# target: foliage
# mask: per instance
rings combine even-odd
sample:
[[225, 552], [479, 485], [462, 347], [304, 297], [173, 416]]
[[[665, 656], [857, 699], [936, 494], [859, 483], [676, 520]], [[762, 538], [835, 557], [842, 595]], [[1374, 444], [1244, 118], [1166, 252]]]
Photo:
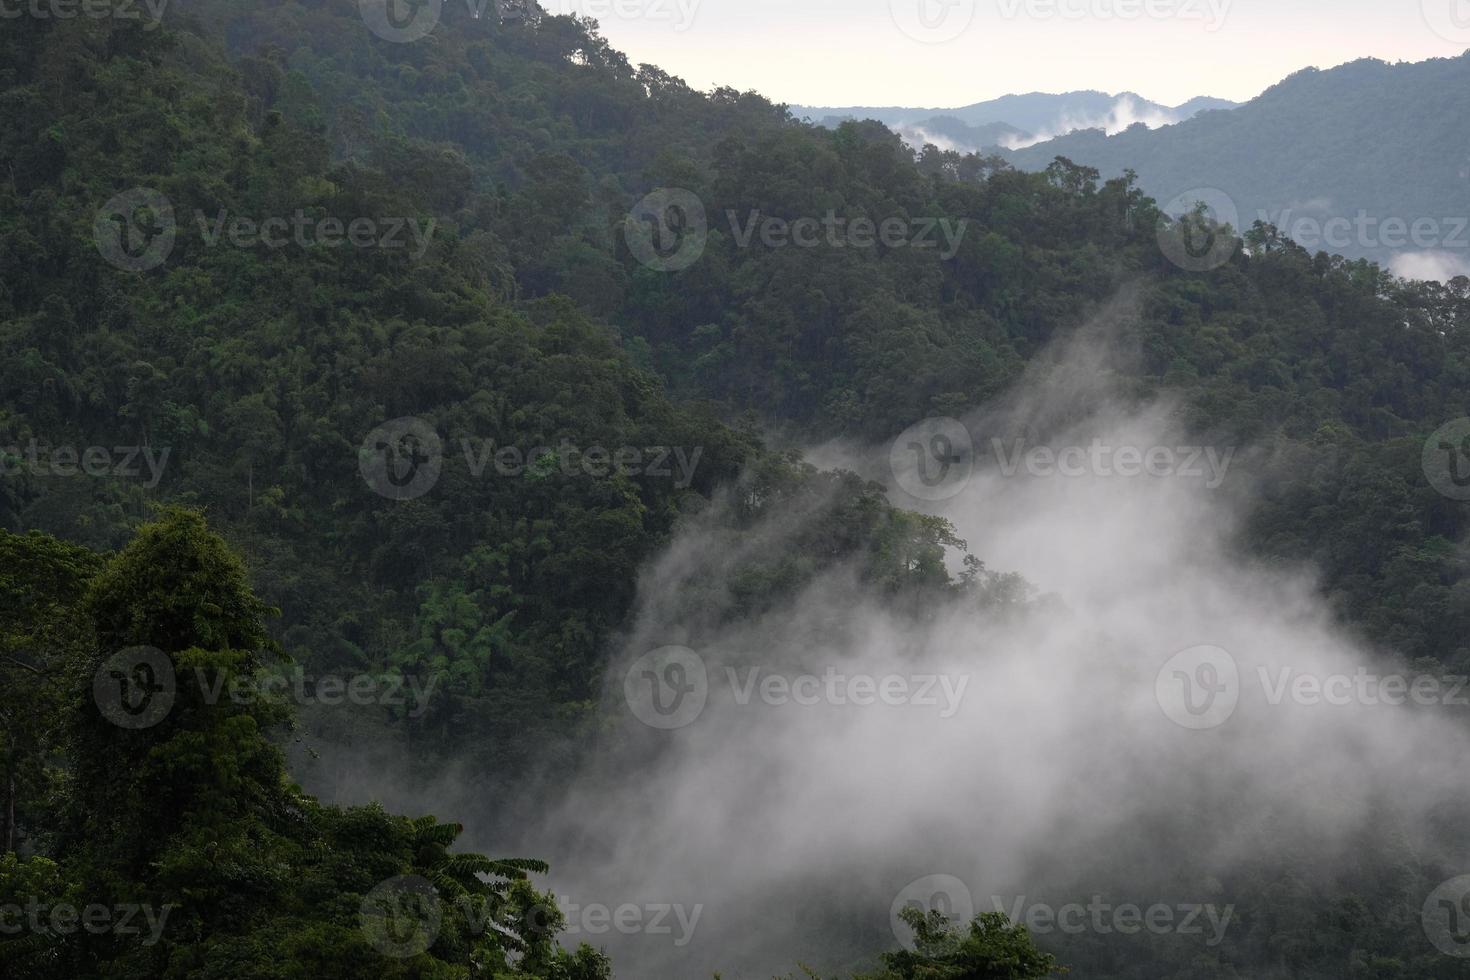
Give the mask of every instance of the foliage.
[[[287, 716], [278, 703], [213, 695], [204, 671], [218, 671], [223, 684], [260, 666], [235, 645], [264, 638], [263, 605], [248, 592], [239, 558], [191, 512], [174, 509], [141, 529], [132, 543], [104, 563], [44, 536], [0, 534], [0, 549], [26, 571], [35, 594], [27, 616], [48, 608], [87, 628], [40, 638], [44, 678], [67, 696], [33, 705], [21, 744], [46, 759], [66, 761], [49, 817], [65, 829], [54, 835], [34, 835], [30, 856], [0, 856], [0, 905], [40, 909], [42, 928], [9, 929], [0, 940], [0, 958], [10, 976], [33, 978], [115, 977], [494, 977], [599, 980], [610, 976], [605, 960], [589, 948], [570, 953], [555, 943], [556, 914], [531, 917], [553, 901], [531, 889], [528, 875], [549, 870], [538, 860], [495, 860], [451, 850], [462, 826], [391, 816], [377, 806], [340, 809], [321, 805], [288, 782], [281, 753], [267, 734]], [[118, 645], [155, 645], [169, 657], [176, 683], [176, 700], [163, 719], [146, 728], [124, 729], [101, 717], [90, 681], [103, 656]], [[427, 949], [410, 956], [386, 957], [375, 947], [360, 910], [380, 883], [411, 874], [429, 882], [446, 912]], [[51, 916], [60, 907], [143, 907], [160, 925], [146, 940], [132, 938], [115, 915], [101, 931]]]

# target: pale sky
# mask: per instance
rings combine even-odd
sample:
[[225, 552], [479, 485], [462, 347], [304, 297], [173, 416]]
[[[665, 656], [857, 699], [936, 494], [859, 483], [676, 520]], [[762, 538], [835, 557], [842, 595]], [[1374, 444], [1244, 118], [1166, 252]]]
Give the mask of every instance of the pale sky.
[[539, 0], [556, 13], [574, 12], [598, 19], [604, 35], [636, 64], [650, 61], [704, 90], [720, 83], [758, 91], [776, 101], [808, 105], [868, 105], [959, 106], [1014, 92], [1096, 89], [1133, 92], [1172, 105], [1202, 94], [1245, 101], [1302, 66], [1329, 67], [1362, 57], [1409, 61], [1460, 55], [1470, 46], [1470, 0]]

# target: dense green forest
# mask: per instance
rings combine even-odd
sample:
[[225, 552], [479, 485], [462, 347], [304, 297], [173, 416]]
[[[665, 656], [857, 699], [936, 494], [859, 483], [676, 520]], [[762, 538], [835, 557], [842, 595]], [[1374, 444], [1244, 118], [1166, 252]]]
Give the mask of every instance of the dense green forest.
[[[736, 532], [799, 502], [813, 514], [797, 547], [745, 569], [735, 611], [778, 605], [823, 569], [850, 564], [871, 588], [916, 610], [975, 585], [945, 566], [965, 546], [943, 521], [893, 508], [881, 486], [814, 468], [780, 445], [839, 436], [878, 443], [930, 415], [962, 415], [1008, 390], [1035, 360], [1129, 289], [1139, 298], [1119, 337], [1137, 356], [1119, 383], [1138, 402], [1174, 395], [1191, 430], [1245, 446], [1261, 490], [1239, 549], [1264, 565], [1314, 564], [1334, 611], [1379, 647], [1451, 670], [1470, 671], [1469, 511], [1428, 484], [1419, 463], [1426, 436], [1470, 410], [1470, 282], [1406, 283], [1367, 262], [1310, 253], [1259, 224], [1221, 267], [1197, 274], [1175, 267], [1158, 247], [1158, 207], [1133, 183], [1060, 159], [1038, 174], [930, 148], [917, 154], [877, 123], [817, 129], [753, 92], [698, 92], [652, 66], [632, 66], [585, 21], [564, 17], [478, 17], [450, 2], [433, 34], [409, 44], [374, 35], [351, 0], [197, 2], [151, 22], [119, 18], [17, 19], [0, 32], [0, 527], [3, 821], [0, 901], [175, 907], [156, 945], [105, 935], [0, 934], [7, 976], [517, 976], [591, 980], [613, 969], [596, 950], [558, 947], [533, 880], [545, 865], [451, 852], [460, 825], [320, 804], [289, 783], [283, 753], [297, 730], [284, 703], [206, 699], [187, 682], [163, 724], [131, 731], [101, 717], [92, 680], [118, 650], [157, 648], [183, 677], [360, 674], [429, 691], [426, 703], [375, 707], [344, 733], [323, 720], [315, 736], [396, 741], [432, 770], [453, 755], [481, 759], [485, 797], [512, 799], [531, 770], [570, 765], [600, 724], [596, 707], [611, 650], [628, 626], [640, 570], [692, 515], [717, 514]], [[1470, 976], [1402, 924], [1418, 904], [1392, 867], [1364, 863], [1361, 893], [1324, 898], [1282, 883], [1247, 952], [1184, 976]], [[723, 216], [967, 221], [956, 249], [751, 247]], [[1041, 977], [1056, 965], [1004, 922], [985, 918], [874, 965], [888, 977]], [[639, 261], [626, 217], [657, 188], [681, 188], [701, 200], [711, 228], [699, 261], [672, 273]], [[433, 945], [412, 958], [382, 957], [358, 921], [375, 886], [402, 875], [429, 881], [445, 913]], [[423, 494], [372, 478], [373, 432], [409, 417], [442, 439], [441, 472]], [[667, 451], [670, 464], [587, 473], [589, 447]], [[489, 477], [475, 463], [496, 447], [550, 447], [511, 476]], [[1087, 976], [1158, 976], [1101, 952]], [[373, 223], [363, 246], [326, 241], [363, 218]], [[142, 192], [145, 206], [117, 225], [114, 202]]]

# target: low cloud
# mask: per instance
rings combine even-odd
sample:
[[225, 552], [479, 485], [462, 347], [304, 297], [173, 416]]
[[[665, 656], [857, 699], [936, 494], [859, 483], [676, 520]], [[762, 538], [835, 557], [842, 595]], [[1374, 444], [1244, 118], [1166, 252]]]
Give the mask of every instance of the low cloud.
[[[765, 976], [803, 961], [827, 967], [851, 965], [853, 955], [893, 946], [889, 906], [905, 885], [929, 874], [964, 882], [981, 910], [996, 896], [1041, 896], [1045, 901], [1214, 902], [1221, 877], [1248, 867], [1270, 874], [1289, 861], [1330, 883], [1334, 867], [1399, 843], [1423, 858], [1436, 854], [1429, 818], [1458, 798], [1459, 767], [1470, 743], [1459, 715], [1376, 703], [1314, 706], [1266, 696], [1257, 678], [1288, 670], [1322, 677], [1383, 663], [1331, 615], [1309, 569], [1263, 568], [1240, 559], [1233, 542], [1253, 490], [1248, 472], [1233, 473], [1223, 493], [1186, 479], [1008, 475], [982, 456], [962, 493], [934, 505], [898, 494], [895, 504], [944, 515], [992, 569], [1020, 572], [1039, 592], [1028, 601], [998, 605], [966, 597], [919, 619], [892, 607], [842, 569], [820, 576], [780, 609], [729, 621], [747, 560], [781, 546], [814, 512], [780, 514], [738, 540], [719, 530], [715, 515], [690, 526], [644, 574], [637, 622], [608, 678], [609, 737], [583, 770], [562, 784], [559, 803], [515, 839], [515, 849], [552, 859], [557, 887], [582, 901], [699, 903], [706, 909], [698, 934], [683, 948], [650, 936], [608, 937], [608, 949], [628, 976]], [[754, 664], [777, 673], [967, 677], [963, 699], [951, 714], [908, 703], [808, 703], [730, 698], [713, 683], [698, 718], [672, 731], [654, 731], [630, 715], [624, 686], [630, 663], [669, 643], [695, 650], [717, 678], [725, 665]], [[1201, 436], [1181, 430], [1172, 404], [1130, 405], [1114, 399], [1106, 379], [1114, 359], [1108, 324], [1099, 324], [1026, 380], [1010, 398], [964, 421], [983, 450], [991, 434], [1082, 445], [1097, 437], [1119, 444], [1170, 445]], [[1177, 720], [1179, 706], [1161, 703], [1177, 654], [1202, 646], [1228, 652], [1239, 673], [1230, 717], [1196, 731]], [[889, 463], [889, 446], [830, 445], [812, 455], [878, 476]]]
[[1447, 282], [1457, 277], [1470, 276], [1470, 256], [1442, 251], [1423, 251], [1395, 255], [1390, 263], [1390, 271], [1395, 275], [1406, 279]]
[[1119, 96], [1106, 114], [1098, 115], [1077, 115], [1065, 114], [1054, 126], [1028, 137], [1007, 137], [1000, 143], [1007, 150], [1021, 150], [1081, 130], [1102, 129], [1110, 136], [1119, 134], [1140, 122], [1152, 130], [1182, 122], [1182, 117], [1174, 111], [1160, 108], [1144, 108], [1131, 96]]
[[[933, 503], [893, 490], [894, 504], [947, 517], [990, 570], [1020, 573], [1035, 589], [963, 596], [928, 612], [899, 607], [842, 566], [817, 576], [774, 610], [744, 610], [750, 573], [826, 514], [822, 497], [788, 507], [735, 535], [720, 510], [742, 506], [739, 487], [687, 526], [641, 576], [639, 608], [607, 675], [600, 734], [579, 766], [550, 766], [539, 781], [499, 793], [450, 771], [431, 786], [410, 778], [412, 763], [379, 757], [358, 768], [332, 762], [338, 793], [465, 818], [475, 850], [539, 856], [552, 863], [551, 887], [565, 906], [702, 909], [697, 928], [684, 933], [610, 929], [575, 937], [607, 948], [622, 976], [763, 978], [805, 962], [825, 973], [897, 944], [890, 911], [921, 878], [967, 889], [974, 907], [1218, 910], [1210, 929], [1134, 938], [1225, 951], [1247, 931], [1229, 905], [1289, 870], [1298, 886], [1327, 893], [1366, 861], [1456, 863], [1441, 832], [1465, 811], [1461, 769], [1469, 747], [1463, 707], [1273, 696], [1276, 679], [1397, 670], [1333, 617], [1310, 568], [1264, 567], [1239, 555], [1236, 537], [1268, 458], [1246, 446], [1220, 487], [1172, 475], [1042, 475], [1022, 467], [1007, 475], [987, 451], [994, 438], [1048, 445], [1229, 446], [1183, 427], [1174, 403], [1135, 404], [1113, 387], [1131, 355], [1122, 343], [1135, 301], [1126, 295], [1074, 340], [1043, 356], [1011, 394], [962, 421], [979, 453], [959, 492]], [[629, 699], [653, 650], [687, 649], [670, 683], [692, 686], [696, 669], [708, 674], [704, 699], [666, 731], [646, 722]], [[811, 450], [808, 458], [898, 485], [890, 446], [834, 442]], [[754, 696], [722, 681], [753, 669], [797, 683]], [[894, 679], [895, 698], [853, 698], [852, 678]], [[815, 696], [799, 679], [837, 674], [841, 696]], [[914, 696], [928, 677], [950, 679], [936, 702]], [[1437, 882], [1403, 879], [1412, 903], [1428, 896]], [[1064, 944], [1072, 938], [1060, 927], [1040, 939]], [[1234, 680], [1228, 703], [1212, 698]], [[1203, 693], [1213, 711], [1194, 711]]]

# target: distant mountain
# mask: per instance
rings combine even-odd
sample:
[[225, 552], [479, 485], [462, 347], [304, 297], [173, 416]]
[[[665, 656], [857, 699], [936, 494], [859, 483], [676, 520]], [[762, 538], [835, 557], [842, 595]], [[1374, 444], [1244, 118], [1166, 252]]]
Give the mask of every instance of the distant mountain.
[[1112, 95], [1099, 91], [1081, 91], [1058, 94], [1038, 93], [1011, 95], [954, 109], [889, 107], [790, 107], [795, 115], [830, 127], [845, 119], [876, 119], [918, 144], [926, 134], [940, 137], [926, 140], [947, 149], [973, 153], [995, 147], [1021, 147], [1074, 131], [1098, 128], [1117, 133], [1140, 121], [1149, 126], [1163, 126], [1186, 120], [1207, 109], [1231, 109], [1236, 103], [1203, 96], [1172, 108], [1128, 92]]
[[1113, 176], [1131, 168], [1138, 173], [1142, 187], [1162, 203], [1199, 188], [1219, 188], [1237, 207], [1242, 228], [1263, 217], [1309, 249], [1376, 259], [1407, 275], [1438, 269], [1470, 274], [1470, 118], [1464, 94], [1470, 90], [1470, 52], [1458, 58], [1391, 64], [1369, 58], [1328, 70], [1306, 69], [1291, 76], [1248, 103], [1227, 112], [1202, 112], [1176, 126], [1152, 130], [1138, 125], [1111, 136], [1095, 128], [1005, 154], [1019, 168], [1039, 171], [1060, 155]]
[[[938, 115], [912, 122], [886, 122], [885, 124], [917, 149], [928, 143], [944, 149], [965, 153], [992, 152], [998, 148], [1029, 146], [1037, 141], [1032, 133], [1002, 122], [971, 125], [952, 115]], [[846, 120], [873, 118], [870, 116], [830, 115], [814, 121], [827, 128], [835, 128]]]

